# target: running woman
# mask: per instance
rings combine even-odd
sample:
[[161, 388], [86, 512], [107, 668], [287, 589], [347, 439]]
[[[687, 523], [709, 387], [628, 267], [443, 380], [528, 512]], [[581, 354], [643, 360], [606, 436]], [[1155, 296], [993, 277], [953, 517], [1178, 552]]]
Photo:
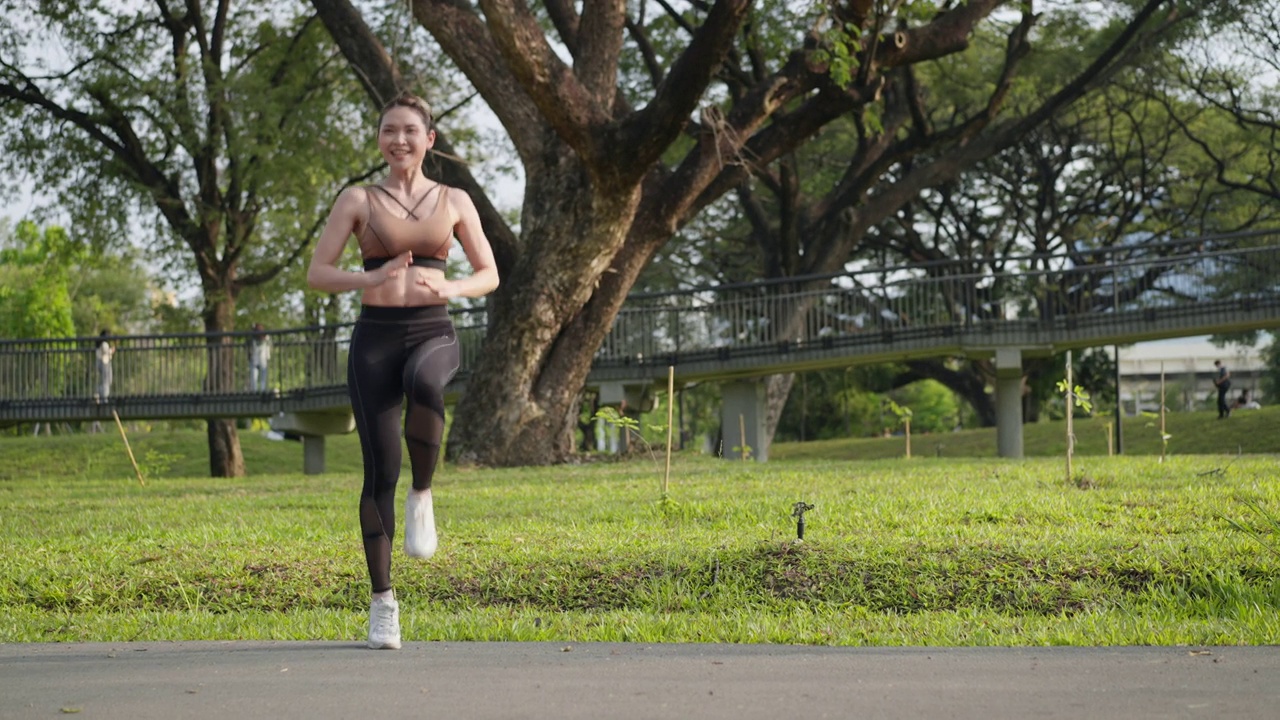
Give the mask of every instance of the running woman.
[[[499, 284], [495, 260], [470, 196], [427, 177], [422, 170], [423, 159], [436, 140], [429, 104], [412, 94], [401, 94], [382, 109], [378, 125], [378, 147], [390, 170], [379, 184], [347, 188], [337, 198], [311, 258], [307, 279], [313, 289], [334, 293], [360, 289], [362, 307], [351, 337], [348, 366], [348, 388], [363, 455], [363, 483], [359, 506], [359, 518], [372, 593], [368, 637], [369, 648], [400, 648], [399, 613], [391, 579], [391, 556], [395, 531], [395, 493], [402, 460], [400, 437], [403, 432], [411, 466], [412, 487], [407, 493], [404, 550], [411, 557], [430, 558], [437, 548], [431, 489], [444, 429], [444, 388], [458, 369], [460, 357], [455, 331], [446, 306], [451, 298], [485, 296]], [[444, 263], [455, 237], [471, 264], [470, 276], [446, 279]], [[350, 238], [356, 238], [363, 261], [363, 272], [343, 270], [337, 263]]]

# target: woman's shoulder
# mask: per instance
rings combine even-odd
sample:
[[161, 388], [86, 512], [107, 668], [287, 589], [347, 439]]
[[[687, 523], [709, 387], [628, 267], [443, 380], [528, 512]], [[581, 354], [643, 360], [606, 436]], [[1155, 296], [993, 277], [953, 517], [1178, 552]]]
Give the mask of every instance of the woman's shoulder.
[[334, 204], [334, 213], [348, 215], [352, 220], [361, 221], [367, 217], [369, 204], [369, 186], [352, 185], [347, 187], [340, 192]]
[[364, 185], [352, 185], [343, 189], [340, 193], [337, 199], [338, 203], [349, 202], [347, 203], [355, 202], [362, 203], [366, 202], [369, 193], [372, 186]]
[[474, 211], [475, 206], [473, 200], [468, 192], [464, 189], [440, 181], [439, 185], [445, 201], [449, 203], [456, 209], [469, 209]]

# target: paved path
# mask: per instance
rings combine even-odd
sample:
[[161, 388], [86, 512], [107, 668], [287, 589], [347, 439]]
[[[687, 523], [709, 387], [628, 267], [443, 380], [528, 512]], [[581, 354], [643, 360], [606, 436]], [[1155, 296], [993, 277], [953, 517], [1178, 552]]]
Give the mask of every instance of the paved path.
[[213, 718], [276, 718], [290, 720], [341, 718], [486, 718], [626, 719], [638, 718], [781, 719], [838, 718], [1280, 718], [1280, 648], [834, 648], [766, 645], [487, 643], [407, 643], [401, 651], [370, 651], [357, 644], [326, 642], [150, 642], [146, 643], [0, 644], [0, 718]]

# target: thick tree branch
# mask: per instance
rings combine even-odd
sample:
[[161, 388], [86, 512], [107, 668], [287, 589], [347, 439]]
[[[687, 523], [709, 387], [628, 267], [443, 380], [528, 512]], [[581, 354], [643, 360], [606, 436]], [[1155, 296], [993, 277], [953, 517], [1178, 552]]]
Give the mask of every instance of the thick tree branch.
[[522, 0], [480, 0], [491, 39], [508, 69], [550, 127], [592, 167], [600, 163], [601, 150], [591, 133], [591, 129], [605, 125], [610, 119], [609, 107], [601, 104], [556, 54], [549, 44], [538, 21]]
[[1011, 0], [968, 0], [954, 9], [941, 13], [924, 25], [899, 31], [902, 43], [876, 43], [874, 56], [869, 54], [862, 59], [862, 64], [874, 68], [890, 68], [913, 64], [941, 57], [965, 50], [975, 27], [1001, 5], [1008, 4]]
[[[985, 112], [949, 134], [961, 141], [952, 150], [932, 162], [919, 166], [867, 203], [859, 214], [859, 227], [869, 227], [885, 219], [922, 190], [950, 180], [982, 158], [989, 157], [1009, 147], [1102, 81], [1112, 76], [1123, 67], [1126, 54], [1138, 38], [1148, 39], [1167, 31], [1178, 19], [1175, 13], [1147, 34], [1141, 32], [1156, 11], [1170, 0], [1150, 0], [1100, 56], [1064, 87], [1026, 116], [997, 126], [988, 133], [978, 136], [974, 124], [985, 125], [992, 117], [992, 101]], [[1000, 98], [1008, 90], [1000, 90]], [[1001, 77], [1010, 77], [1006, 71]]]
[[333, 39], [355, 73], [376, 107], [380, 109], [404, 88], [404, 82], [399, 68], [381, 42], [367, 25], [358, 10], [346, 0], [312, 0], [312, 5]]
[[227, 0], [218, 0], [219, 6], [215, 14], [214, 31], [211, 35], [207, 33], [199, 0], [186, 0], [188, 15], [192, 19], [195, 39], [200, 50], [200, 68], [204, 81], [203, 87], [207, 106], [204, 133], [198, 140], [193, 137], [192, 160], [197, 179], [197, 220], [206, 232], [211, 246], [220, 233], [219, 218], [223, 202], [219, 181], [217, 144], [229, 122], [228, 113], [221, 76], [221, 59], [218, 54], [222, 48], [218, 33], [223, 31]]
[[575, 59], [579, 57], [579, 35], [580, 19], [573, 4], [570, 0], [544, 0], [544, 5], [553, 24], [565, 45]]
[[[428, 30], [443, 50], [479, 92], [499, 119], [526, 167], [536, 166], [545, 154], [547, 121], [539, 114], [539, 109], [508, 68], [486, 25], [470, 4], [461, 0], [414, 0], [414, 11], [416, 20]], [[349, 6], [349, 0], [312, 0], [313, 5], [341, 3]]]
[[612, 107], [618, 84], [618, 66], [625, 35], [623, 31], [626, 21], [626, 0], [584, 0], [574, 65], [574, 72], [586, 90], [600, 106], [607, 109]]
[[604, 145], [615, 150], [614, 162], [631, 166], [634, 176], [644, 172], [682, 131], [710, 81], [723, 63], [750, 6], [750, 0], [717, 0], [704, 22], [696, 31], [688, 47], [676, 60], [648, 105], [630, 116], [604, 138]]
[[626, 27], [637, 47], [651, 82], [655, 88], [660, 85], [665, 74], [665, 70], [658, 60], [657, 55], [644, 27], [640, 23], [628, 20]]

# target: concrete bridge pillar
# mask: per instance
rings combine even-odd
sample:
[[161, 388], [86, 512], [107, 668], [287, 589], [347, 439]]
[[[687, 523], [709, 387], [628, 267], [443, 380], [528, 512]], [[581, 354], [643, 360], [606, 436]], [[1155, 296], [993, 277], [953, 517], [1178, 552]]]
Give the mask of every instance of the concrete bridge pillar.
[[303, 473], [309, 475], [325, 473], [325, 436], [332, 434], [346, 434], [355, 430], [354, 417], [349, 409], [339, 412], [284, 413], [272, 418], [270, 424], [273, 430], [301, 435], [303, 444]]
[[765, 386], [763, 381], [730, 381], [722, 385], [721, 435], [723, 444], [722, 453], [726, 459], [745, 460], [742, 448], [749, 448], [747, 456], [761, 463], [768, 460], [768, 439], [765, 432], [766, 404], [765, 399]]
[[998, 455], [1002, 457], [1015, 458], [1023, 458], [1022, 367], [1020, 348], [997, 348], [995, 356], [996, 376], [997, 432]]

